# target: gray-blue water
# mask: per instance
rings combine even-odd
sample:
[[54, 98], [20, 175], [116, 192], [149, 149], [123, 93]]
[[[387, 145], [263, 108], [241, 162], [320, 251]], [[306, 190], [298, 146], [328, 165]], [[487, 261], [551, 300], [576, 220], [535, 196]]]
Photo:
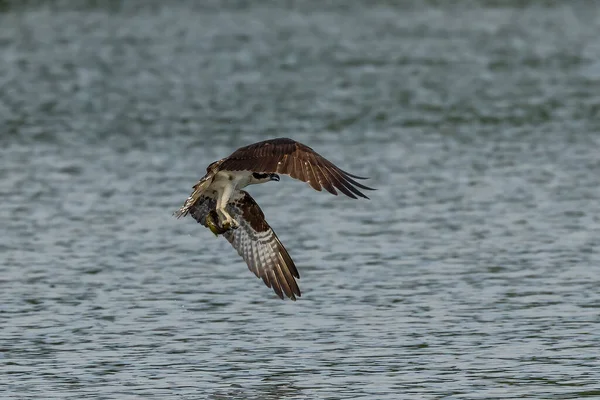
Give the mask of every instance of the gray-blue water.
[[[253, 2], [49, 2], [38, 5], [4, 0], [0, 10], [0, 399], [561, 399], [600, 398], [600, 10], [595, 2], [444, 2], [411, 3], [343, 1]], [[370, 176], [370, 201], [335, 197], [290, 179], [249, 188], [299, 267], [302, 296], [297, 302], [281, 301], [251, 273], [229, 244], [192, 220], [172, 217], [208, 164], [249, 143], [280, 135], [302, 141], [350, 173]]]

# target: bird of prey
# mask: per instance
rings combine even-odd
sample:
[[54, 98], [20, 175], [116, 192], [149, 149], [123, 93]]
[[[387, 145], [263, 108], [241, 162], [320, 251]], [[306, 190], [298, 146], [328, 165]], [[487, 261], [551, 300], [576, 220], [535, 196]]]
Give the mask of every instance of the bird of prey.
[[302, 295], [295, 278], [299, 278], [299, 273], [289, 254], [265, 219], [263, 212], [250, 194], [241, 189], [249, 185], [279, 180], [279, 174], [284, 174], [307, 183], [319, 192], [323, 188], [336, 196], [338, 191], [354, 199], [358, 197], [367, 198], [358, 188], [366, 190], [375, 190], [355, 181], [358, 179], [368, 179], [345, 172], [307, 146], [288, 138], [278, 138], [259, 142], [240, 148], [227, 157], [212, 163], [207, 167], [207, 173], [193, 187], [193, 191], [179, 210], [174, 213], [177, 218], [190, 214], [199, 223], [208, 228], [216, 235], [222, 234], [232, 245], [247, 264], [250, 270], [277, 294], [279, 298], [284, 299], [284, 295], [293, 300]]

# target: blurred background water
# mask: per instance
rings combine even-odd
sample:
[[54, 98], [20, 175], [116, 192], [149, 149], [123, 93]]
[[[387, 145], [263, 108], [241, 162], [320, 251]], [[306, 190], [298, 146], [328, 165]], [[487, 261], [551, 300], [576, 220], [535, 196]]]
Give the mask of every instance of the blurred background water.
[[[343, 0], [321, 1], [2, 1], [0, 12], [0, 397], [14, 399], [343, 399], [557, 399], [600, 398], [600, 203], [600, 4], [592, 1], [508, 1], [408, 2]], [[290, 137], [305, 143], [352, 174], [371, 176], [371, 201], [334, 197], [292, 180], [249, 188], [298, 265], [303, 296], [298, 302], [281, 301], [250, 273], [232, 248], [190, 219], [177, 220], [172, 217], [208, 164], [241, 146], [271, 137]]]

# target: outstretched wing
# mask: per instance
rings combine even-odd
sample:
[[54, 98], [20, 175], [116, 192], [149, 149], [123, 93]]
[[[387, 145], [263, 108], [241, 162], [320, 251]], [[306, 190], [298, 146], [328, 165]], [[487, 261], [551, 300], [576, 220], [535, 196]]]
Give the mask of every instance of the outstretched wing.
[[265, 173], [275, 173], [286, 174], [296, 179], [309, 183], [315, 190], [320, 191], [324, 188], [332, 194], [337, 195], [336, 189], [353, 199], [358, 197], [369, 198], [357, 189], [376, 190], [359, 183], [354, 179], [368, 179], [351, 174], [342, 170], [307, 146], [288, 138], [279, 138], [259, 142], [239, 149], [225, 159], [219, 167], [220, 170], [241, 171], [249, 171]]
[[[246, 262], [250, 270], [278, 295], [283, 300], [284, 294], [292, 300], [296, 300], [296, 296], [300, 297], [301, 293], [295, 278], [299, 278], [299, 274], [293, 261], [277, 236], [265, 220], [263, 212], [251, 196], [246, 191], [240, 191], [240, 195], [236, 196], [228, 203], [226, 210], [239, 224], [238, 229], [226, 231], [223, 235], [232, 245]], [[203, 195], [190, 209], [190, 215], [203, 225], [207, 227], [206, 218], [211, 211], [215, 209], [216, 201]]]

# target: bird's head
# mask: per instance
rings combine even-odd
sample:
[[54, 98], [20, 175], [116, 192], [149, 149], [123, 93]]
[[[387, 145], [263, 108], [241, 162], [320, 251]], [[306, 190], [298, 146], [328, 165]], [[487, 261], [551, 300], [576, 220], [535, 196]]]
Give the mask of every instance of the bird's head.
[[273, 181], [279, 181], [280, 179], [278, 174], [272, 173], [256, 173], [256, 172], [252, 174], [252, 179], [253, 177], [251, 184], [266, 183], [264, 182]]

